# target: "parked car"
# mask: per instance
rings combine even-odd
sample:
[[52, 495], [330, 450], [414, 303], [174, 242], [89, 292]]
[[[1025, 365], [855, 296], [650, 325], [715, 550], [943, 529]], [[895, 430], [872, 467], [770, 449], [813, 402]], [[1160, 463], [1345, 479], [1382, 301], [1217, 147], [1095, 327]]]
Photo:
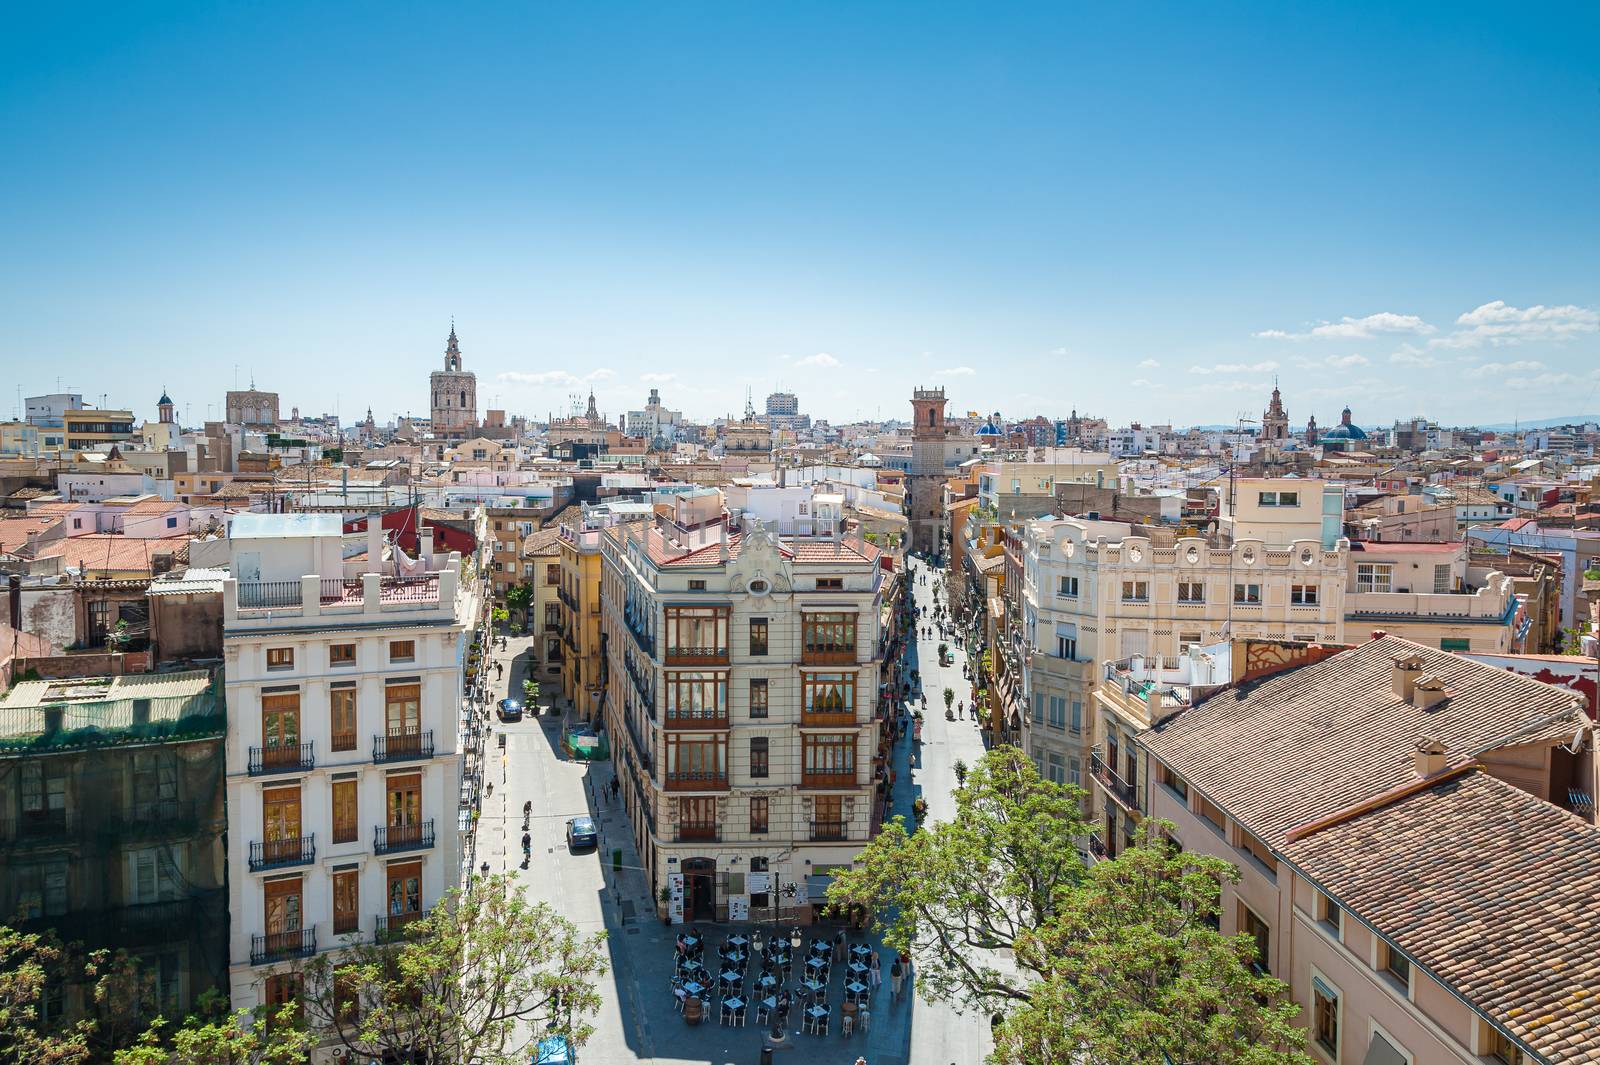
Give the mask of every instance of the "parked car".
[[584, 847], [597, 846], [598, 840], [597, 828], [593, 819], [587, 816], [578, 816], [569, 819], [566, 828], [567, 841], [570, 849], [575, 850]]
[[500, 701], [498, 705], [498, 715], [501, 722], [518, 721], [523, 718], [523, 708], [521, 703], [514, 699], [507, 698]]

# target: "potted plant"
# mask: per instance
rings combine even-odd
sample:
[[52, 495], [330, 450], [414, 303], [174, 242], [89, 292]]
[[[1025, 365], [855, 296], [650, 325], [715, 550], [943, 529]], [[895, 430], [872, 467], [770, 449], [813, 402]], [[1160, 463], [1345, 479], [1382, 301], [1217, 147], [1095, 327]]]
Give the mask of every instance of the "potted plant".
[[912, 810], [915, 821], [919, 824], [925, 818], [927, 811], [927, 804], [926, 799], [919, 796], [913, 801]]
[[664, 925], [671, 925], [671, 913], [669, 907], [672, 895], [670, 887], [663, 885], [658, 894], [658, 898], [662, 906], [662, 920]]
[[941, 642], [937, 648], [937, 653], [941, 664], [945, 664], [947, 660], [949, 652], [949, 645], [945, 642]]
[[943, 700], [948, 712], [952, 708], [955, 697], [955, 692], [953, 688], [946, 686], [943, 690]]
[[968, 768], [964, 760], [957, 759], [952, 768], [959, 786], [964, 786], [967, 775]]

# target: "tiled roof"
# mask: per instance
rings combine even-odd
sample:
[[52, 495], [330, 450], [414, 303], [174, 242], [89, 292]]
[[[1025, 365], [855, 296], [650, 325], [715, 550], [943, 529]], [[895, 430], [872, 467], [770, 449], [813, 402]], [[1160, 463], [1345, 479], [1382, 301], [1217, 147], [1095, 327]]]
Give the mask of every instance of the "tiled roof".
[[559, 554], [559, 543], [560, 531], [558, 527], [548, 527], [530, 533], [524, 537], [522, 553], [524, 557], [554, 556]]
[[158, 554], [172, 555], [176, 561], [187, 552], [187, 538], [134, 538], [110, 534], [91, 534], [52, 541], [39, 547], [38, 558], [61, 557], [63, 567], [77, 568], [89, 576], [105, 571], [147, 573], [152, 572], [151, 559]]
[[45, 533], [61, 523], [62, 518], [54, 515], [36, 516], [0, 519], [0, 547], [15, 549], [25, 544], [29, 535]]
[[[1140, 739], [1148, 751], [1273, 848], [1281, 849], [1287, 832], [1415, 779], [1411, 751], [1422, 735], [1441, 741], [1455, 757], [1472, 756], [1495, 747], [1572, 734], [1582, 716], [1570, 691], [1389, 635], [1317, 662], [1230, 688], [1144, 733]], [[1400, 700], [1392, 691], [1393, 660], [1413, 653], [1422, 660], [1420, 676], [1440, 677], [1451, 697], [1429, 711]]]
[[1288, 844], [1284, 855], [1337, 901], [1381, 930], [1400, 950], [1553, 1063], [1600, 1060], [1600, 923], [1600, 831], [1569, 813], [1479, 771], [1474, 770]]

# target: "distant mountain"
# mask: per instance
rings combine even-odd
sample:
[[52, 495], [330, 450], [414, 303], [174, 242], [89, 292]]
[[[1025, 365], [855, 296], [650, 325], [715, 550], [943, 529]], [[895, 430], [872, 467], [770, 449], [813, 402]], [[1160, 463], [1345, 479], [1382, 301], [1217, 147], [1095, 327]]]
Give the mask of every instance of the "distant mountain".
[[1567, 425], [1579, 425], [1589, 422], [1600, 422], [1600, 413], [1581, 416], [1570, 416], [1515, 422], [1506, 422], [1481, 425], [1476, 428], [1494, 431], [1532, 430]]

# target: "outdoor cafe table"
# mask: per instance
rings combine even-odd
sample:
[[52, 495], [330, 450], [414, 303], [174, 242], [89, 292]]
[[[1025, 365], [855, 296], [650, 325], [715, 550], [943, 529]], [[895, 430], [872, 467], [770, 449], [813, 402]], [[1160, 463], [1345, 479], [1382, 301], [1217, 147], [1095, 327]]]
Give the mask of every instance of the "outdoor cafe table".
[[734, 965], [738, 965], [742, 963], [746, 960], [747, 955], [739, 950], [733, 950], [728, 953], [723, 960]]
[[857, 958], [864, 959], [868, 958], [873, 952], [872, 948], [865, 944], [856, 944], [851, 947], [851, 954]]
[[728, 939], [728, 944], [736, 948], [743, 948], [749, 942], [745, 937], [736, 935]]
[[846, 985], [844, 989], [849, 996], [858, 997], [868, 990], [867, 986], [858, 981], [854, 981]]
[[706, 990], [704, 986], [698, 982], [690, 981], [684, 985], [684, 989], [690, 997], [699, 997]]
[[810, 952], [815, 955], [826, 954], [831, 952], [831, 944], [828, 940], [818, 938], [811, 940], [810, 947]]
[[853, 975], [858, 976], [863, 976], [869, 972], [869, 966], [861, 962], [851, 962], [848, 967], [848, 971]]
[[724, 984], [739, 983], [742, 979], [741, 974], [733, 970], [725, 970], [720, 975], [721, 980]]
[[757, 985], [763, 988], [768, 988], [774, 986], [779, 982], [777, 977], [771, 974], [763, 974], [757, 979]]
[[803, 982], [802, 986], [813, 994], [821, 992], [827, 988], [825, 984], [819, 981], [812, 979], [808, 979]]
[[806, 966], [809, 971], [819, 971], [827, 966], [828, 963], [826, 958], [818, 957], [813, 957], [807, 961]]

